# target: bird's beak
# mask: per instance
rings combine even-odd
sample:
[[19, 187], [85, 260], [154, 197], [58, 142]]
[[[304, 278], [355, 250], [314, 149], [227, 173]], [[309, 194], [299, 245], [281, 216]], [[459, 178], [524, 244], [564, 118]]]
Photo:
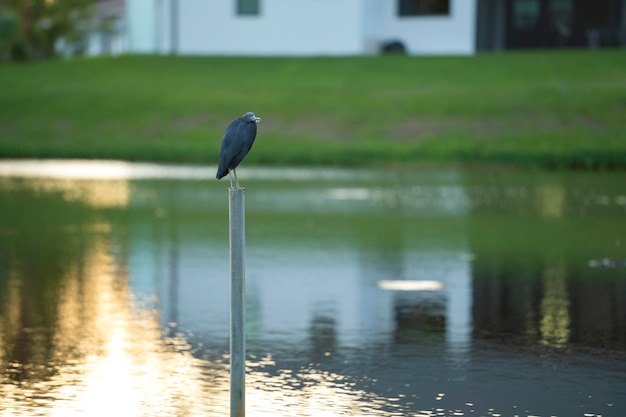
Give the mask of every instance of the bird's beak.
[[258, 123], [262, 121], [262, 119], [258, 117], [255, 117], [255, 123]]

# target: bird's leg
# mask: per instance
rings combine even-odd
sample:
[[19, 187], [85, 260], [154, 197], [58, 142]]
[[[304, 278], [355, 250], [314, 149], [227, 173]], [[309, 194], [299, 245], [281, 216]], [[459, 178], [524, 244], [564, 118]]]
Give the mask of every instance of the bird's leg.
[[241, 188], [239, 183], [238, 180], [236, 173], [236, 169], [235, 171], [234, 167], [232, 171], [235, 177], [235, 181], [236, 181], [237, 188]]
[[229, 177], [231, 188], [234, 188], [233, 183], [232, 174], [233, 170], [229, 170]]

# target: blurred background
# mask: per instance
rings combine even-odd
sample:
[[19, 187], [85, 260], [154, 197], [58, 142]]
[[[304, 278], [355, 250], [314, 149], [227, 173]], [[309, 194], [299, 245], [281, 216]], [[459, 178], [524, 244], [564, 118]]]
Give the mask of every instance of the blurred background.
[[597, 47], [625, 46], [626, 42], [625, 6], [623, 0], [472, 0], [468, 1], [448, 0], [343, 0], [335, 2], [268, 0], [243, 0], [212, 2], [185, 0], [4, 0], [1, 17], [3, 58], [14, 59], [59, 55], [96, 55], [130, 53], [236, 55], [340, 55], [373, 54], [384, 52], [401, 52], [413, 55], [428, 54], [473, 54], [478, 51], [528, 48]]
[[626, 415], [626, 191], [623, 172], [626, 165], [626, 0], [127, 0], [1, 0], [0, 5], [0, 416], [218, 416], [229, 408], [229, 335], [228, 180], [215, 181], [220, 141], [229, 122], [250, 110], [263, 119], [253, 148], [237, 171], [246, 193], [247, 414], [254, 416], [622, 416]]

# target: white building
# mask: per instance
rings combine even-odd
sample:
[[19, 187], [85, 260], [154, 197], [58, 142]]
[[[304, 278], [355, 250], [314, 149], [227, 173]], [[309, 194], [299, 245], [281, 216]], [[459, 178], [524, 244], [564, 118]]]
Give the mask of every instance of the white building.
[[[392, 42], [412, 55], [468, 55], [482, 49], [491, 49], [599, 46], [626, 46], [626, 0], [598, 0], [590, 3], [585, 0], [126, 0], [119, 34], [127, 53], [210, 55], [304, 56], [309, 55], [356, 55], [377, 53]], [[90, 50], [92, 55], [111, 51], [97, 47]], [[118, 3], [124, 0], [100, 0]]]
[[473, 54], [475, 47], [476, 0], [412, 1], [382, 0], [127, 0], [126, 16], [128, 29], [129, 51], [137, 53], [173, 53], [186, 55], [356, 55], [378, 52], [383, 43], [396, 40], [402, 42], [409, 54]]

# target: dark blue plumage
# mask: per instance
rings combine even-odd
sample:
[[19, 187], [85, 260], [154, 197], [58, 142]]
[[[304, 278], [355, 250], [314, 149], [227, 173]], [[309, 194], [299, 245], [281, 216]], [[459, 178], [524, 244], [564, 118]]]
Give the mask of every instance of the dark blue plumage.
[[[235, 169], [248, 153], [254, 143], [257, 131], [256, 124], [262, 120], [255, 116], [253, 112], [246, 112], [243, 116], [236, 119], [228, 126], [222, 139], [219, 161], [219, 165], [216, 177], [219, 180], [232, 172], [235, 177], [237, 187], [239, 187], [239, 183], [237, 178]], [[232, 177], [230, 177], [231, 183], [231, 187], [233, 186]]]

